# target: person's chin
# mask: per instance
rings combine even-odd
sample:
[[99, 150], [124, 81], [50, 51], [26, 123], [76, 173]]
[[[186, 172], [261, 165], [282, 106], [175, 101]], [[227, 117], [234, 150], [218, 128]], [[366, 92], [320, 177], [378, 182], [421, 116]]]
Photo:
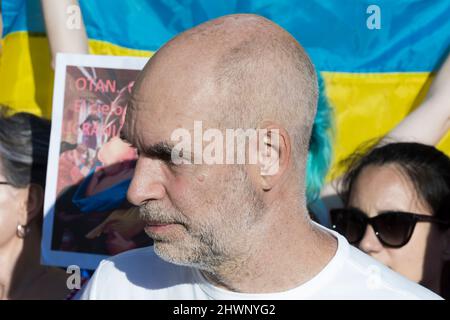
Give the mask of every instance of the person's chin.
[[182, 250], [172, 243], [168, 241], [164, 241], [156, 240], [154, 238], [154, 243], [153, 245], [155, 253], [162, 259], [170, 263], [179, 264], [184, 264], [183, 258], [181, 252]]

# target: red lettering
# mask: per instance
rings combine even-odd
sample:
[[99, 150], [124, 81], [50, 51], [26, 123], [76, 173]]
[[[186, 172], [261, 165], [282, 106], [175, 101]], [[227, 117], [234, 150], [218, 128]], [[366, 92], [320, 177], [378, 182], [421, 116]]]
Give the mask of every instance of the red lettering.
[[100, 78], [97, 82], [96, 87], [95, 85], [95, 89], [96, 93], [97, 91], [101, 91], [102, 93], [105, 92], [105, 87], [103, 82]]
[[118, 116], [119, 116], [121, 115], [123, 111], [123, 107], [119, 106], [117, 106], [114, 110], [114, 114]]
[[86, 89], [87, 83], [86, 78], [82, 77], [81, 77], [77, 79], [75, 83], [76, 87], [78, 91], [81, 91]]
[[107, 115], [109, 113], [110, 109], [110, 105], [104, 104], [103, 106], [102, 104], [101, 111], [104, 115]]
[[110, 92], [114, 92], [112, 93], [116, 92], [116, 81], [114, 80], [106, 80], [106, 84], [105, 85], [107, 93], [108, 91]]
[[84, 104], [84, 100], [82, 99], [77, 99], [76, 101], [75, 99], [74, 107], [74, 111], [76, 112], [80, 112], [81, 109], [83, 104]]

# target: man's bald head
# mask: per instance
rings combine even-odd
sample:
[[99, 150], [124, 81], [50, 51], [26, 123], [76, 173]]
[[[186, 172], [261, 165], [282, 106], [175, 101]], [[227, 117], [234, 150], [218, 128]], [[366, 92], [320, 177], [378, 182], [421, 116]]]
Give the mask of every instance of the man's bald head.
[[[262, 121], [272, 121], [286, 129], [292, 141], [293, 157], [304, 169], [310, 135], [317, 105], [317, 80], [313, 65], [299, 43], [286, 31], [272, 22], [262, 17], [254, 15], [239, 14], [227, 16], [206, 22], [179, 35], [167, 43], [154, 55], [141, 74], [134, 92], [155, 92], [154, 86], [171, 88], [173, 95], [179, 95], [171, 100], [185, 101], [179, 105], [190, 110], [165, 110], [165, 112], [178, 114], [188, 112], [191, 116], [196, 114], [199, 120], [209, 120], [212, 125], [224, 128], [258, 128]], [[208, 103], [196, 104], [200, 97], [208, 96]], [[148, 80], [153, 77], [153, 82]]]
[[223, 110], [229, 110], [223, 114], [235, 125], [246, 128], [258, 127], [263, 120], [274, 121], [286, 129], [291, 137], [293, 143], [294, 157], [303, 162], [303, 155], [306, 156], [312, 127], [317, 107], [317, 78], [313, 65], [304, 50], [294, 38], [286, 31], [272, 22], [260, 16], [248, 15], [236, 15], [222, 18], [230, 21], [228, 31], [233, 39], [219, 59], [215, 69], [216, 77], [224, 98], [223, 105]]

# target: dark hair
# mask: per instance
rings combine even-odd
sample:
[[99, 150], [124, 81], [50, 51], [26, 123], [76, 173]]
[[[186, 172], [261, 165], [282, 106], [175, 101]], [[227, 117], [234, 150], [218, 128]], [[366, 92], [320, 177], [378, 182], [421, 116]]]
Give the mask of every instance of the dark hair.
[[450, 221], [450, 159], [443, 153], [432, 146], [416, 143], [391, 143], [378, 147], [374, 148], [364, 155], [357, 153], [345, 162], [350, 165], [346, 174], [345, 174], [341, 184], [339, 193], [345, 205], [348, 205], [349, 199], [353, 186], [363, 169], [369, 166], [380, 166], [392, 164], [398, 167], [401, 172], [407, 176], [412, 183], [417, 194], [420, 200], [424, 201], [432, 210], [434, 215], [446, 221]]
[[0, 167], [7, 181], [15, 187], [19, 188], [24, 187], [31, 183], [35, 183], [45, 188], [45, 183], [49, 143], [50, 131], [50, 122], [28, 113], [18, 113], [8, 116], [10, 110], [5, 107], [0, 107]]

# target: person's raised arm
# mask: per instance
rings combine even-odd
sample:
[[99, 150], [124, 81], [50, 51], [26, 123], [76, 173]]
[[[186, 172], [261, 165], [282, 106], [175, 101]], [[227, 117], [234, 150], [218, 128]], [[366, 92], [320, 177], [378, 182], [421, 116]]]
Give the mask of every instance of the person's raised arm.
[[88, 41], [85, 27], [83, 21], [80, 8], [77, 0], [41, 0], [44, 18], [52, 56], [52, 67], [54, 67], [55, 60], [57, 52], [75, 53], [88, 54]]
[[431, 145], [435, 145], [443, 138], [450, 128], [450, 54], [437, 73], [435, 78], [431, 85], [426, 97], [420, 106], [406, 117], [402, 122], [386, 135], [386, 141], [392, 140], [398, 142], [414, 142]]

